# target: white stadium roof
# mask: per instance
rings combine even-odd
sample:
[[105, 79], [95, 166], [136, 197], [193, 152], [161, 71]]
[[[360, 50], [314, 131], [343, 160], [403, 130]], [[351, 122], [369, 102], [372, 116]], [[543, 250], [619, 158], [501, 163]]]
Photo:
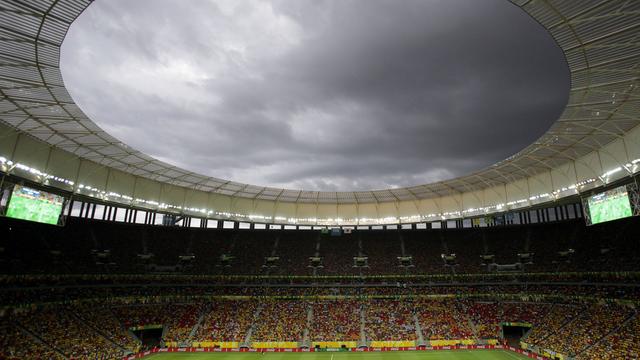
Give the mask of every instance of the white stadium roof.
[[480, 171], [455, 179], [405, 188], [347, 192], [305, 191], [256, 186], [197, 174], [157, 160], [126, 145], [99, 128], [74, 102], [65, 87], [59, 67], [60, 47], [71, 24], [91, 2], [86, 0], [0, 0], [0, 169], [70, 191], [128, 205], [241, 220], [319, 224], [355, 224], [409, 222], [473, 216], [552, 201], [636, 173], [640, 151], [640, 1], [616, 0], [512, 0], [514, 4], [534, 18], [551, 34], [565, 54], [571, 76], [570, 97], [562, 115], [544, 135], [517, 154]]

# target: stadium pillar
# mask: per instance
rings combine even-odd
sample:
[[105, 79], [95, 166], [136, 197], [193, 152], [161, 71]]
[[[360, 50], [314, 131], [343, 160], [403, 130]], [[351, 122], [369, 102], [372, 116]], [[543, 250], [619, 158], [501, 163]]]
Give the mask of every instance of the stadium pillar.
[[574, 212], [576, 216], [576, 218], [582, 218], [582, 208], [579, 203], [575, 203], [573, 204], [574, 208]]

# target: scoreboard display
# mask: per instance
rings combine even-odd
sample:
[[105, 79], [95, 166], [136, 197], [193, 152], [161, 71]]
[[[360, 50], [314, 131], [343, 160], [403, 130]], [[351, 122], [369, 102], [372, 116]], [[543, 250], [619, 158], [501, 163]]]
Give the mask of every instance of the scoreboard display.
[[19, 185], [15, 185], [11, 194], [5, 216], [18, 219], [56, 225], [59, 224], [60, 218], [64, 205], [64, 197], [43, 191], [26, 187]]
[[632, 204], [627, 186], [620, 186], [600, 193], [594, 194], [582, 200], [586, 211], [586, 215], [587, 224], [591, 225], [623, 218], [629, 217], [634, 215]]

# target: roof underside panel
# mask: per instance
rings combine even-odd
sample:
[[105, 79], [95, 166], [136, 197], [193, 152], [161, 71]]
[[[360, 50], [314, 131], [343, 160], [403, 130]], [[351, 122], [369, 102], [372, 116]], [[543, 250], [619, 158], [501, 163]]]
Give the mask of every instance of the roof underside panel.
[[640, 124], [640, 93], [638, 89], [640, 73], [640, 1], [611, 0], [548, 1], [510, 0], [534, 18], [549, 31], [564, 52], [571, 74], [571, 91], [566, 109], [549, 131], [520, 152], [481, 171], [451, 180], [399, 189], [349, 192], [325, 192], [279, 189], [238, 183], [197, 174], [159, 161], [128, 146], [109, 135], [92, 122], [73, 101], [64, 86], [59, 66], [60, 47], [70, 25], [92, 1], [88, 0], [52, 0], [28, 2], [6, 0], [0, 6], [0, 49], [0, 122], [77, 156], [117, 169], [123, 172], [184, 187], [245, 199], [312, 204], [362, 204], [421, 200], [450, 196], [500, 186], [550, 170], [591, 153], [620, 138]]

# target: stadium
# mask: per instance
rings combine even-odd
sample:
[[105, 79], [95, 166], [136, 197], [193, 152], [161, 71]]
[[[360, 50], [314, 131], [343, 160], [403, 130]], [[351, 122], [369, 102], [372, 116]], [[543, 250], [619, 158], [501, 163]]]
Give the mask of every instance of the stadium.
[[348, 191], [300, 190], [250, 184], [206, 175], [155, 158], [113, 137], [81, 110], [68, 91], [61, 72], [61, 48], [73, 24], [103, 0], [0, 0], [0, 328], [0, 359], [209, 359], [240, 360], [259, 357], [309, 360], [434, 359], [640, 359], [640, 246], [640, 192], [638, 185], [640, 166], [640, 2], [624, 0], [505, 0], [506, 4], [534, 21], [553, 40], [564, 56], [570, 77], [569, 96], [561, 114], [541, 136], [515, 154], [482, 169], [448, 179], [387, 189]]

